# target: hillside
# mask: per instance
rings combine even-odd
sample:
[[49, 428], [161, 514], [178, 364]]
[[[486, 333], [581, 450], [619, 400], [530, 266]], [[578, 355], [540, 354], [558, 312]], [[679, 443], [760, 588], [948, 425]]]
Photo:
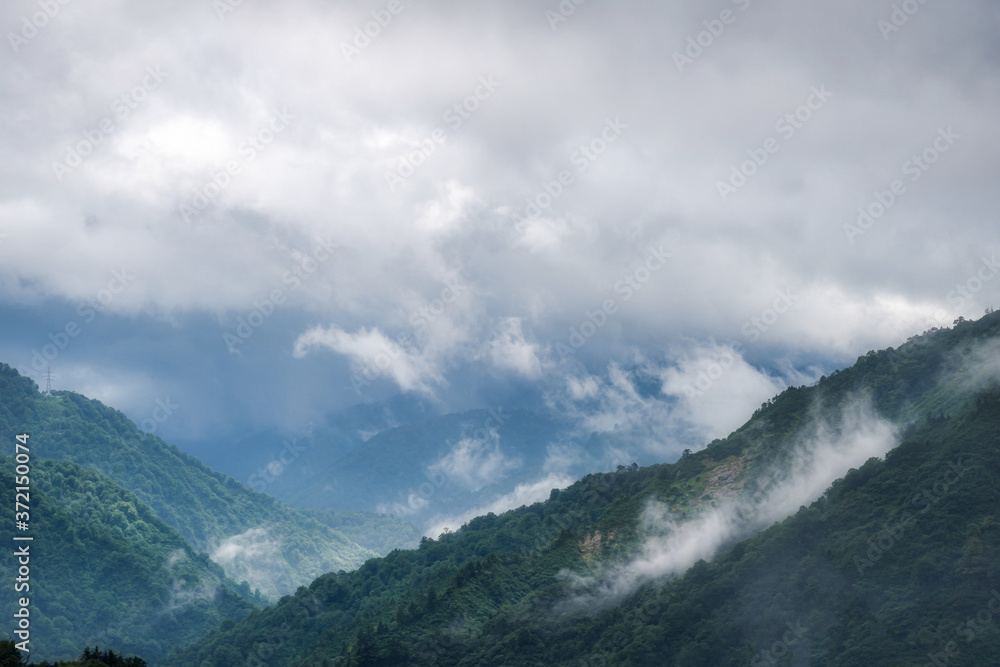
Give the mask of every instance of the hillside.
[[[329, 524], [303, 512], [292, 509], [268, 495], [247, 488], [234, 479], [213, 470], [154, 435], [141, 432], [126, 416], [96, 401], [71, 392], [40, 393], [34, 383], [5, 364], [0, 364], [0, 438], [12, 443], [14, 434], [25, 432], [31, 434], [35, 457], [72, 462], [103, 474], [133, 493], [167, 524], [176, 530], [196, 551], [209, 553], [236, 581], [245, 581], [271, 599], [284, 595], [324, 572], [353, 569], [378, 554], [353, 542]], [[409, 543], [416, 536], [397, 519], [365, 515], [377, 534], [385, 526], [399, 536], [401, 543]]]
[[[37, 660], [75, 658], [85, 645], [110, 645], [155, 661], [173, 649], [191, 642], [222, 622], [242, 619], [249, 611], [261, 607], [264, 601], [253, 596], [246, 584], [238, 585], [204, 554], [197, 552], [135, 495], [104, 476], [67, 461], [32, 460], [31, 471], [31, 554], [30, 590], [22, 592], [31, 600], [32, 656]], [[6, 498], [14, 499], [14, 457], [0, 455], [0, 492]], [[15, 595], [7, 595], [0, 609], [6, 618], [12, 618], [17, 604]], [[13, 524], [5, 522], [0, 527], [0, 539], [10, 546], [15, 531]]]
[[541, 504], [475, 519], [459, 531], [368, 563], [354, 573], [322, 576], [304, 590], [169, 657], [166, 664], [228, 664], [225, 649], [235, 649], [241, 659], [276, 665], [550, 665], [714, 665], [768, 663], [855, 665], [923, 664], [931, 653], [962, 651], [947, 664], [984, 664], [1000, 651], [1000, 633], [983, 619], [992, 617], [990, 593], [998, 584], [1000, 448], [999, 315], [911, 338], [901, 349], [870, 353], [812, 387], [792, 388], [765, 404], [741, 430], [676, 463], [589, 476]]

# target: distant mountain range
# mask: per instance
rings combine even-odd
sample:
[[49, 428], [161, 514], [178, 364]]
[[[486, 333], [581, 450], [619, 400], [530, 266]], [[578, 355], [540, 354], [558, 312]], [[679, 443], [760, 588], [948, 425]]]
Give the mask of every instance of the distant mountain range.
[[294, 507], [383, 513], [405, 518], [426, 532], [435, 533], [446, 527], [454, 530], [471, 517], [495, 507], [507, 508], [518, 505], [517, 498], [535, 500], [539, 490], [545, 495], [552, 486], [565, 486], [589, 472], [614, 469], [616, 465], [656, 461], [628, 446], [626, 434], [580, 434], [579, 425], [548, 410], [500, 407], [439, 415], [431, 405], [421, 399], [398, 396], [385, 402], [359, 405], [329, 414], [324, 424], [301, 434], [262, 431], [220, 447], [205, 443], [188, 443], [189, 448], [208, 452], [206, 460], [253, 489], [269, 493]]
[[541, 502], [499, 515], [487, 514], [412, 551], [397, 551], [349, 573], [329, 573], [275, 606], [255, 612], [168, 657], [164, 665], [686, 665], [989, 665], [1000, 655], [1000, 635], [995, 620], [1000, 604], [1000, 313], [915, 337], [899, 348], [867, 353], [851, 368], [831, 374], [814, 386], [790, 388], [760, 408], [741, 429], [674, 463], [590, 475]]
[[[28, 433], [32, 447], [32, 502], [39, 535], [34, 619], [39, 636], [49, 637], [38, 657], [77, 657], [85, 641], [104, 639], [119, 649], [153, 659], [214, 627], [220, 620], [238, 618], [268, 601], [290, 593], [324, 572], [354, 569], [367, 560], [396, 548], [415, 545], [420, 535], [409, 522], [387, 516], [306, 512], [289, 508], [270, 496], [252, 490], [152, 435], [144, 433], [119, 412], [73, 392], [40, 393], [35, 383], [0, 363], [0, 438], [12, 453], [16, 434]], [[0, 478], [13, 499], [13, 462], [6, 460]], [[13, 612], [11, 596], [2, 599], [3, 609]], [[14, 526], [4, 523], [8, 537]]]
[[[71, 392], [40, 393], [33, 382], [0, 363], [0, 440], [30, 433], [33, 532], [32, 621], [38, 659], [68, 659], [94, 643], [162, 665], [499, 665], [936, 664], [988, 664], [1000, 650], [1000, 633], [985, 619], [1000, 609], [1000, 524], [1000, 313], [916, 336], [898, 349], [871, 352], [811, 387], [792, 387], [762, 406], [741, 428], [672, 464], [617, 465], [617, 472], [584, 474], [608, 467], [607, 453], [621, 443], [612, 435], [581, 437], [575, 425], [530, 410], [496, 408], [442, 415], [413, 398], [347, 409], [313, 430], [307, 449], [281, 457], [269, 436], [251, 439], [238, 482], [139, 428], [114, 409]], [[13, 497], [15, 460], [0, 455], [0, 487]], [[249, 478], [272, 459], [278, 462], [264, 491], [252, 489]], [[427, 539], [407, 520], [391, 513], [441, 529], [440, 539]], [[12, 617], [16, 602], [11, 595], [0, 601], [0, 612]], [[277, 490], [306, 509], [293, 509], [268, 494]], [[10, 545], [16, 528], [8, 521], [0, 531]]]

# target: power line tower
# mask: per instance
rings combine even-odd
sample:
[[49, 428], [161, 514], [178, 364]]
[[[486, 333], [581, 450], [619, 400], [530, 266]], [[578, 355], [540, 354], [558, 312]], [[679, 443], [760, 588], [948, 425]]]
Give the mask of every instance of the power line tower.
[[47, 367], [46, 388], [45, 395], [51, 395], [51, 368]]

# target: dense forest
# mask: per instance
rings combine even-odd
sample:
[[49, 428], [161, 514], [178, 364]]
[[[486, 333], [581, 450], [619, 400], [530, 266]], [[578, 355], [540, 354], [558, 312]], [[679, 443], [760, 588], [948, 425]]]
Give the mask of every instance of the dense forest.
[[[17, 433], [28, 432], [31, 451], [31, 520], [36, 558], [31, 581], [33, 652], [37, 659], [66, 660], [78, 655], [81, 646], [97, 645], [140, 655], [154, 663], [171, 650], [190, 643], [213, 628], [234, 622], [324, 572], [353, 569], [368, 559], [417, 542], [416, 528], [401, 519], [371, 514], [297, 511], [212, 470], [152, 435], [142, 433], [120, 413], [75, 393], [59, 392], [52, 396], [41, 394], [33, 382], [0, 363], [0, 438], [12, 444]], [[15, 462], [12, 456], [0, 455], [0, 493], [13, 499]], [[16, 601], [12, 595], [0, 600], [0, 612], [12, 617]], [[0, 538], [10, 543], [15, 529], [11, 522], [0, 525]], [[228, 553], [241, 549], [260, 558], [226, 558]]]
[[[236, 584], [205, 553], [199, 553], [137, 497], [108, 478], [68, 461], [37, 460], [31, 466], [32, 550], [34, 555], [29, 589], [34, 655], [62, 659], [78, 654], [80, 647], [89, 644], [108, 645], [155, 659], [194, 640], [226, 620], [238, 620], [267, 601], [253, 594], [246, 583]], [[14, 493], [13, 457], [0, 456], [0, 492], [11, 499]], [[12, 594], [0, 600], [0, 613], [12, 619], [17, 602]], [[0, 528], [0, 539], [11, 545], [15, 527], [6, 521]]]
[[[1000, 317], [994, 314], [976, 322], [959, 321], [953, 329], [932, 330], [900, 347], [866, 354], [852, 367], [822, 379], [816, 386], [791, 388], [764, 404], [744, 428], [673, 464], [591, 475], [540, 504], [472, 520], [458, 532], [424, 540], [416, 551], [396, 551], [350, 573], [326, 574], [295, 594], [168, 657], [166, 665], [556, 665], [923, 664], [947, 654], [950, 665], [985, 665], [1000, 652], [1000, 633], [991, 618], [1000, 608], [1000, 524], [995, 515], [1000, 502], [1000, 390], [996, 368]], [[642, 517], [651, 500], [671, 506], [679, 520], [694, 518], [720, 500], [719, 470], [734, 470], [750, 490], [788, 464], [804, 430], [817, 414], [834, 414], [860, 399], [899, 427], [899, 443], [883, 457], [873, 457], [837, 481], [816, 501], [754, 535], [727, 543], [714, 559], [698, 561], [681, 576], [653, 579], [616, 594], [590, 591], [581, 597], [580, 581], [594, 581], [642, 551], [645, 528]]]
[[[35, 659], [84, 664], [144, 659], [155, 665], [547, 665], [908, 664], [949, 652], [949, 665], [980, 664], [1000, 648], [992, 615], [1000, 609], [1000, 524], [995, 520], [1000, 474], [1000, 314], [915, 336], [899, 348], [869, 353], [810, 387], [791, 387], [761, 406], [741, 429], [671, 464], [619, 466], [617, 472], [593, 474], [529, 507], [474, 518], [460, 529], [404, 550], [417, 534], [406, 521], [368, 514], [293, 510], [216, 472], [131, 424], [121, 414], [76, 394], [42, 395], [33, 383], [0, 365], [0, 428], [6, 438], [24, 429], [32, 434], [32, 521], [45, 565], [32, 574]], [[855, 466], [816, 498], [772, 520], [743, 523], [711, 553], [670, 573], [639, 577], [621, 587], [616, 576], [648, 554], [662, 526], [650, 521], [651, 510], [660, 507], [673, 531], [739, 499], [741, 513], [752, 515], [776, 485], [791, 479], [798, 459], [818, 438], [849, 435], [854, 414], [892, 426], [892, 447]], [[284, 587], [277, 603], [210, 557], [212, 549], [234, 530], [282, 545], [270, 575]], [[9, 496], [14, 486], [11, 457], [0, 457], [0, 485]], [[81, 656], [80, 646], [102, 646], [101, 657]], [[12, 525], [0, 530], [0, 539], [11, 539]], [[0, 613], [13, 613], [9, 598]]]
[[327, 571], [349, 570], [395, 546], [415, 544], [416, 532], [399, 519], [371, 514], [362, 515], [367, 528], [374, 535], [383, 535], [382, 544], [392, 546], [381, 553], [361, 546], [336, 529], [336, 524], [288, 507], [268, 495], [249, 489], [234, 479], [213, 470], [154, 435], [141, 432], [124, 414], [73, 392], [55, 392], [50, 396], [40, 393], [34, 383], [5, 364], [0, 364], [0, 438], [11, 443], [16, 433], [28, 432], [39, 448], [32, 453], [36, 457], [71, 461], [102, 474], [133, 493], [198, 551], [211, 553], [233, 539], [239, 544], [263, 544], [269, 549], [266, 564], [237, 557], [223, 564], [230, 577], [247, 583], [273, 600]]
[[148, 662], [137, 656], [125, 656], [110, 649], [101, 650], [96, 646], [92, 649], [87, 646], [76, 660], [54, 662], [44, 661], [37, 663], [28, 661], [21, 652], [17, 650], [13, 641], [3, 640], [0, 643], [0, 667], [19, 667], [23, 665], [33, 665], [37, 667], [147, 667]]

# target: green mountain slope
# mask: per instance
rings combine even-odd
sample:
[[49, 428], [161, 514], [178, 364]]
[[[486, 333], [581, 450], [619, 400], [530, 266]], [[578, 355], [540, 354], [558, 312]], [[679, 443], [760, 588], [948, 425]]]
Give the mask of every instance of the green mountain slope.
[[[1000, 497], [1000, 392], [997, 388], [1000, 315], [914, 338], [899, 349], [871, 353], [813, 387], [791, 389], [764, 405], [742, 429], [677, 463], [587, 477], [541, 504], [475, 519], [458, 532], [366, 564], [354, 573], [322, 576], [304, 590], [169, 657], [166, 664], [230, 664], [225, 649], [236, 649], [241, 664], [296, 665], [532, 665], [925, 664], [930, 653], [963, 651], [946, 664], [981, 665], [1000, 652], [1000, 634], [987, 621], [1000, 607], [989, 598], [1000, 583], [1000, 533], [995, 517]], [[833, 485], [821, 499], [774, 526], [762, 509], [794, 476], [802, 451], [821, 450], [824, 442], [854, 437], [863, 443], [873, 430], [852, 432], [849, 416], [858, 403], [874, 406], [873, 424], [893, 419], [901, 436], [885, 460], [871, 459]], [[765, 528], [755, 536], [722, 532], [717, 557], [676, 566], [679, 577], [664, 575], [663, 561], [687, 527], [725, 507], [735, 508], [724, 519]], [[670, 509], [669, 521], [649, 520], [659, 506]], [[829, 484], [808, 490], [819, 496]]]
[[[226, 619], [239, 620], [264, 602], [254, 598], [245, 584], [240, 586], [226, 577], [220, 567], [192, 549], [182, 537], [133, 494], [102, 475], [67, 461], [32, 460], [30, 473], [31, 542], [15, 542], [13, 521], [0, 523], [0, 539], [13, 550], [27, 544], [30, 552], [30, 589], [4, 596], [0, 611], [7, 619], [13, 618], [17, 597], [27, 597], [31, 600], [32, 656], [36, 659], [74, 659], [85, 645], [109, 645], [156, 660], [176, 647], [186, 645]], [[15, 481], [13, 456], [0, 456], [0, 495], [13, 501]], [[3, 561], [11, 564], [15, 559], [8, 554]]]
[[[37, 457], [70, 461], [102, 473], [132, 492], [198, 551], [210, 553], [236, 581], [246, 581], [272, 599], [288, 593], [326, 571], [353, 569], [378, 553], [357, 544], [329, 525], [306, 513], [294, 510], [265, 494], [252, 491], [231, 478], [214, 471], [154, 435], [143, 433], [126, 416], [98, 402], [72, 392], [56, 392], [51, 396], [40, 394], [34, 383], [5, 364], [0, 364], [0, 439], [12, 443], [15, 433], [30, 433]], [[377, 529], [384, 519], [370, 514], [367, 518]]]

